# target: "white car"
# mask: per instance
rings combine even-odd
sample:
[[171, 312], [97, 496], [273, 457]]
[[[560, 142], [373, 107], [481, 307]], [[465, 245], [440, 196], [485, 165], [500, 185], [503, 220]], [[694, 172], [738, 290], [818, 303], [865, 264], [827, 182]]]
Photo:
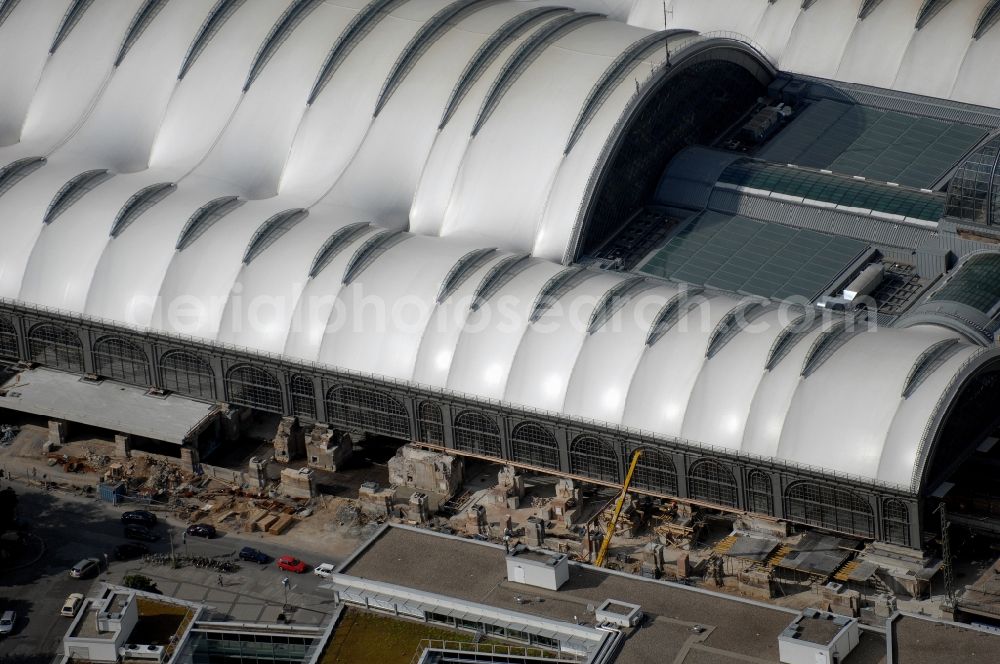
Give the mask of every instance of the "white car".
[[325, 578], [329, 578], [335, 570], [335, 565], [328, 563], [323, 563], [318, 565], [314, 569], [314, 574], [320, 577]]
[[66, 599], [60, 611], [60, 615], [66, 617], [74, 617], [79, 610], [84, 600], [84, 595], [80, 593], [71, 593]]
[[0, 635], [6, 636], [12, 633], [17, 619], [15, 612], [9, 610], [4, 612], [0, 617]]

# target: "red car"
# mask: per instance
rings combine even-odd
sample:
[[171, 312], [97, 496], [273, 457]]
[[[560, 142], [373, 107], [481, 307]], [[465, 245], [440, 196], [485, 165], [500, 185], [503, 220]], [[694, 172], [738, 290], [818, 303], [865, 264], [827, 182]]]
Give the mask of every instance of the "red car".
[[296, 573], [304, 573], [307, 569], [307, 565], [302, 561], [292, 556], [286, 555], [278, 557], [276, 563], [278, 568], [285, 571]]

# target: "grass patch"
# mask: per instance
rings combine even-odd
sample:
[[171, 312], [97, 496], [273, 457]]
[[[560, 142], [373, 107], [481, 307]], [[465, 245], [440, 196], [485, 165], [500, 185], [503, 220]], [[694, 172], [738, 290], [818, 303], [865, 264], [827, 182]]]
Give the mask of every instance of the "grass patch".
[[474, 634], [449, 630], [434, 626], [348, 608], [344, 612], [321, 659], [321, 664], [410, 664], [421, 641], [425, 639], [433, 639], [464, 642], [472, 642]]

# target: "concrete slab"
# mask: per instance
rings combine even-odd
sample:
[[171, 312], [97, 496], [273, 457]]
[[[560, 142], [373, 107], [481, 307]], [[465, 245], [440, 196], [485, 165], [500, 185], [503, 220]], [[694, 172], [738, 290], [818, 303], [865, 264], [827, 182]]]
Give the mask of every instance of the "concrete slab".
[[164, 397], [149, 396], [143, 388], [107, 380], [96, 382], [85, 381], [75, 374], [40, 367], [24, 371], [6, 381], [0, 388], [0, 407], [56, 419], [82, 423], [101, 428], [183, 445], [189, 433], [218, 412], [218, 405], [193, 400], [174, 394]]
[[259, 603], [255, 604], [246, 604], [238, 603], [233, 605], [229, 612], [230, 616], [235, 620], [252, 622], [258, 620], [263, 608]]

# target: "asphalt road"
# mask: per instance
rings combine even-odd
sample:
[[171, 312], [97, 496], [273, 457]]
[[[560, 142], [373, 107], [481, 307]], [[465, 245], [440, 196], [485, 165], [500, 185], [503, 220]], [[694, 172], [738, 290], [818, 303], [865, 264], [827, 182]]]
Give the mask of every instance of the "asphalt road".
[[[204, 570], [189, 567], [173, 571], [161, 566], [145, 566], [139, 561], [116, 562], [110, 559], [110, 570], [92, 579], [82, 580], [71, 578], [67, 572], [77, 561], [89, 557], [103, 559], [116, 545], [128, 541], [123, 538], [119, 514], [129, 508], [113, 507], [96, 499], [58, 492], [45, 492], [17, 481], [9, 484], [18, 493], [20, 517], [33, 522], [33, 532], [45, 541], [46, 551], [37, 563], [23, 569], [0, 573], [0, 610], [14, 609], [19, 617], [13, 634], [0, 640], [0, 663], [5, 664], [47, 664], [61, 649], [61, 640], [71, 620], [58, 615], [63, 602], [71, 592], [88, 593], [97, 580], [120, 577], [121, 573], [143, 568], [179, 582], [211, 583], [215, 576]], [[298, 557], [312, 566], [324, 562], [338, 562], [315, 551], [282, 548], [278, 539], [264, 544], [257, 535], [220, 532], [217, 538], [209, 540], [188, 536], [184, 544], [182, 524], [166, 524], [163, 519], [156, 529], [163, 537], [160, 542], [148, 544], [153, 552], [169, 552], [171, 539], [177, 555], [212, 556], [235, 552], [244, 546], [253, 546], [274, 557], [286, 554]], [[241, 563], [241, 571], [233, 577], [249, 587], [266, 589], [268, 593], [281, 593], [281, 577], [292, 576], [293, 591], [300, 596], [316, 595], [316, 587], [323, 580], [311, 574], [290, 575], [269, 564]]]

